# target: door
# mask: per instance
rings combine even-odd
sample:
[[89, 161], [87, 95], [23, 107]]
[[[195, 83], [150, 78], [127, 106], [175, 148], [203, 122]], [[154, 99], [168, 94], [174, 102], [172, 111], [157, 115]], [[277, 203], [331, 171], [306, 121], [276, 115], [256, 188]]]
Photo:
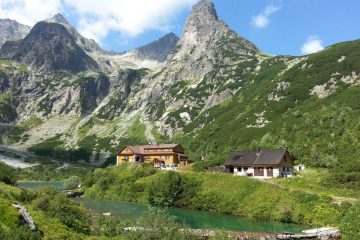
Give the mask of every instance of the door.
[[267, 176], [269, 177], [273, 177], [273, 168], [272, 167], [268, 167], [267, 170]]
[[264, 168], [260, 167], [255, 167], [254, 170], [254, 176], [264, 176]]

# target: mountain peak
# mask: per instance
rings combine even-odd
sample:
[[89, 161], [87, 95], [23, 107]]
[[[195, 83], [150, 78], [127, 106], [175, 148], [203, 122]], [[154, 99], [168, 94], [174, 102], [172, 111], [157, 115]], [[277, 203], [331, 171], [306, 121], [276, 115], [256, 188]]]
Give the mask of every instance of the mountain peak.
[[53, 22], [63, 24], [69, 24], [65, 17], [62, 14], [58, 13], [56, 14], [51, 18], [46, 21]]
[[142, 59], [153, 60], [159, 62], [164, 62], [167, 58], [169, 54], [175, 47], [179, 39], [174, 33], [170, 32], [164, 36], [159, 39], [152, 42], [148, 44], [135, 49], [131, 51], [130, 52], [130, 53], [135, 55], [137, 58]]
[[66, 19], [62, 14], [58, 13], [51, 18], [45, 20], [45, 22], [54, 23], [60, 24], [64, 26], [70, 34], [74, 37], [77, 44], [84, 50], [91, 53], [96, 52], [101, 53], [105, 53], [106, 51], [101, 48], [94, 40], [85, 38], [80, 34], [77, 31]]
[[191, 13], [186, 22], [184, 30], [181, 38], [180, 43], [186, 45], [195, 46], [200, 44], [205, 46], [209, 44], [209, 41], [215, 41], [219, 40], [222, 36], [236, 35], [218, 16], [214, 4], [209, 0], [201, 0], [193, 6]]
[[212, 1], [210, 0], [201, 0], [195, 4], [192, 9], [192, 14], [201, 14], [202, 17], [206, 16], [207, 17], [211, 17], [217, 19], [218, 19], [217, 13], [214, 5]]
[[167, 34], [162, 38], [167, 38], [167, 37], [171, 38], [175, 38], [178, 39], [178, 37], [175, 33], [171, 32]]
[[59, 70], [68, 70], [72, 72], [76, 72], [88, 70], [98, 69], [97, 63], [84, 52], [76, 43], [74, 38], [63, 25], [58, 23], [45, 21], [41, 21], [34, 26], [29, 33], [19, 44], [16, 49], [12, 59], [28, 65], [40, 70], [49, 72]]

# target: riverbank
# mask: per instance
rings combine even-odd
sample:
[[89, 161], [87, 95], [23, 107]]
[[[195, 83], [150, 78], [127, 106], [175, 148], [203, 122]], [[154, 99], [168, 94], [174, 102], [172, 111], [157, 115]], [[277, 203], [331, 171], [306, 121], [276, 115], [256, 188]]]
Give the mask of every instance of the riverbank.
[[[230, 175], [192, 172], [180, 173], [173, 173], [179, 175], [175, 180], [176, 182], [172, 185], [167, 178], [167, 173], [145, 166], [138, 166], [125, 165], [104, 169], [97, 169], [85, 178], [84, 183], [85, 197], [104, 200], [118, 200], [130, 202], [147, 203], [164, 204], [170, 206], [191, 209], [200, 210], [264, 220], [318, 226], [337, 226], [345, 214], [348, 207], [347, 205], [333, 205], [331, 196], [306, 193], [299, 191], [285, 189], [276, 185], [241, 177], [235, 177]], [[174, 191], [179, 192], [177, 196], [171, 196]]]
[[[269, 233], [290, 232], [298, 233], [301, 231], [308, 228], [307, 227], [298, 225], [281, 223], [270, 221], [259, 221], [247, 218], [201, 211], [177, 208], [162, 208], [168, 215], [176, 218], [178, 222], [183, 222], [193, 229], [225, 230], [235, 232], [243, 232], [247, 233], [251, 232], [264, 233], [271, 234]], [[87, 208], [94, 218], [101, 217], [106, 213], [106, 216], [110, 216], [119, 220], [128, 222], [131, 224], [135, 224], [138, 219], [149, 210], [150, 206], [144, 204], [123, 202], [121, 201], [98, 200], [83, 198], [74, 198], [72, 200], [80, 203]], [[58, 187], [60, 182], [17, 182], [17, 185], [27, 189], [37, 189], [45, 186]]]
[[[104, 199], [115, 194], [118, 198], [129, 197], [131, 196], [133, 199], [138, 200], [134, 197], [144, 197], [138, 199], [147, 201], [149, 193], [149, 186], [154, 186], [154, 183], [160, 183], [166, 173], [157, 171], [153, 169], [145, 167], [134, 167], [102, 169], [95, 170], [95, 172], [86, 177], [83, 182], [87, 191], [91, 188], [98, 184], [100, 180], [104, 195], [97, 199]], [[197, 173], [193, 176], [192, 172], [190, 175], [181, 175], [182, 183], [188, 187], [187, 190], [182, 192], [181, 196], [175, 204], [184, 203], [184, 197], [189, 196], [189, 192], [189, 191], [194, 193], [194, 183], [199, 191], [193, 195], [204, 194], [204, 192], [211, 192], [219, 188], [224, 187], [221, 191], [231, 193], [235, 189], [225, 189], [226, 185], [225, 183], [218, 180], [222, 177], [227, 183], [230, 178], [215, 174], [205, 174]], [[346, 236], [356, 236], [357, 233], [352, 231], [354, 224], [356, 225], [357, 214], [359, 209], [354, 206], [344, 204], [344, 206], [334, 206], [335, 208], [343, 211], [342, 218], [337, 225], [342, 227], [342, 233], [344, 233], [344, 239], [353, 239]], [[257, 195], [256, 191], [260, 189], [257, 185], [259, 182], [263, 188], [264, 182], [258, 181], [250, 181], [251, 179], [228, 176], [235, 180], [237, 182], [229, 182], [230, 185], [238, 184], [236, 190], [241, 192], [247, 189], [241, 184], [238, 179], [242, 179], [243, 183], [249, 184], [251, 182], [255, 185], [252, 186], [253, 192], [248, 191], [248, 193]], [[98, 213], [111, 212], [111, 216], [115, 215], [115, 211], [109, 208], [110, 204], [109, 201], [99, 200], [102, 206], [106, 208], [102, 209], [98, 209]], [[316, 214], [320, 211], [329, 210], [326, 202], [319, 202], [323, 204], [315, 205], [312, 213]], [[211, 217], [219, 225], [223, 222], [228, 222], [228, 220], [222, 220], [216, 214]], [[298, 195], [303, 197], [300, 202], [305, 205], [308, 200], [308, 195]], [[194, 222], [205, 222], [203, 218], [194, 219]], [[278, 229], [273, 232], [279, 233], [287, 230]], [[274, 196], [266, 196], [265, 200], [271, 200]], [[256, 232], [259, 233], [264, 232], [263, 230], [257, 228]], [[98, 200], [86, 199], [80, 199], [87, 201], [98, 201]], [[218, 211], [216, 209], [207, 214], [213, 214]], [[230, 201], [235, 199], [240, 196], [234, 196], [234, 198], [228, 200]], [[242, 229], [241, 233], [246, 232], [252, 232]], [[192, 210], [178, 209], [181, 211], [190, 211]], [[114, 181], [113, 177], [116, 177], [119, 181]], [[227, 198], [229, 195], [224, 195], [223, 199]], [[245, 224], [234, 223], [237, 225], [247, 225]], [[115, 201], [115, 205], [119, 206], [119, 203]], [[193, 228], [200, 228], [197, 226], [190, 226]], [[206, 229], [209, 228], [205, 226], [199, 226]], [[270, 220], [268, 221], [272, 224], [275, 223]], [[259, 225], [259, 221], [257, 221], [255, 225]], [[218, 195], [213, 198], [220, 198]], [[256, 202], [259, 204], [264, 204], [261, 202]], [[328, 216], [329, 216], [331, 212], [327, 212]], [[229, 215], [226, 215], [226, 217], [233, 217]], [[262, 233], [260, 237], [265, 237]], [[207, 179], [211, 177], [212, 181]], [[191, 202], [189, 197], [187, 201]], [[253, 207], [255, 205], [253, 201], [252, 203]], [[282, 196], [287, 197], [284, 193]], [[32, 182], [32, 184], [36, 184], [36, 182]], [[202, 188], [206, 186], [206, 190]], [[279, 188], [280, 190], [284, 190], [283, 188]], [[240, 199], [240, 203], [244, 199]], [[212, 188], [207, 187], [212, 185]], [[273, 188], [271, 191], [275, 191]], [[270, 192], [264, 192], [269, 194]], [[215, 202], [209, 202], [213, 204]], [[234, 209], [237, 209], [235, 205]]]
[[[254, 232], [275, 233], [279, 233], [287, 231], [297, 233], [309, 228], [304, 226], [292, 224], [287, 224], [271, 221], [260, 221], [253, 219], [203, 211], [175, 208], [162, 208], [168, 215], [176, 218], [178, 222], [182, 222], [194, 229], [203, 229], [222, 230], [242, 232]], [[86, 199], [87, 198], [78, 198], [73, 200], [81, 203], [92, 212], [101, 216], [104, 213], [108, 213], [115, 218], [132, 223], [134, 223], [148, 210], [150, 206], [145, 204], [133, 203], [119, 201]]]

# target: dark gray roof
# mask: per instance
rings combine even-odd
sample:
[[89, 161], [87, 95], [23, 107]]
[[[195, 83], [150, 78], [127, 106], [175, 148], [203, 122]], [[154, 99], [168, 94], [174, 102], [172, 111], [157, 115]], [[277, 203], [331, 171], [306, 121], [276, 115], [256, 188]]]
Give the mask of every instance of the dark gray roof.
[[276, 165], [280, 163], [287, 150], [263, 150], [259, 151], [242, 151], [232, 152], [230, 155], [229, 160], [225, 162], [224, 166], [231, 166], [264, 165]]

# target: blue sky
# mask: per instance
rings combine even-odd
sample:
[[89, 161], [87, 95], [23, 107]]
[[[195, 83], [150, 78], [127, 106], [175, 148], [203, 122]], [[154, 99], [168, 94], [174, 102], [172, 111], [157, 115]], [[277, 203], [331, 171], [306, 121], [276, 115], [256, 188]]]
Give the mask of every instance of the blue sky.
[[[338, 42], [360, 39], [360, 0], [213, 0], [219, 15], [228, 25], [240, 35], [255, 43], [263, 52], [274, 54], [300, 55], [318, 51], [325, 47]], [[161, 37], [171, 31], [180, 36], [187, 17], [190, 13], [191, 7], [197, 0], [64, 0], [0, 0], [0, 18], [11, 18], [32, 26], [38, 21], [50, 17], [60, 11], [83, 35], [96, 39], [105, 49], [120, 51], [128, 50], [148, 43]]]
[[[325, 47], [335, 43], [349, 40], [360, 39], [360, 0], [287, 0], [279, 1], [257, 0], [213, 0], [219, 16], [235, 31], [240, 35], [255, 43], [261, 50], [267, 53], [277, 54], [302, 55], [301, 49], [309, 37], [312, 38], [320, 39]], [[135, 38], [129, 40], [125, 43], [118, 45], [114, 39], [116, 39], [116, 33], [108, 36], [104, 42], [104, 46], [109, 49], [114, 49], [120, 51], [133, 48], [147, 43], [162, 36], [164, 32], [154, 31], [147, 31]], [[251, 24], [253, 16], [257, 16], [269, 5], [279, 6], [279, 10], [269, 16], [269, 24], [262, 28], [258, 28]], [[172, 31], [180, 36], [187, 17], [190, 12], [190, 7], [180, 12], [174, 21]]]

